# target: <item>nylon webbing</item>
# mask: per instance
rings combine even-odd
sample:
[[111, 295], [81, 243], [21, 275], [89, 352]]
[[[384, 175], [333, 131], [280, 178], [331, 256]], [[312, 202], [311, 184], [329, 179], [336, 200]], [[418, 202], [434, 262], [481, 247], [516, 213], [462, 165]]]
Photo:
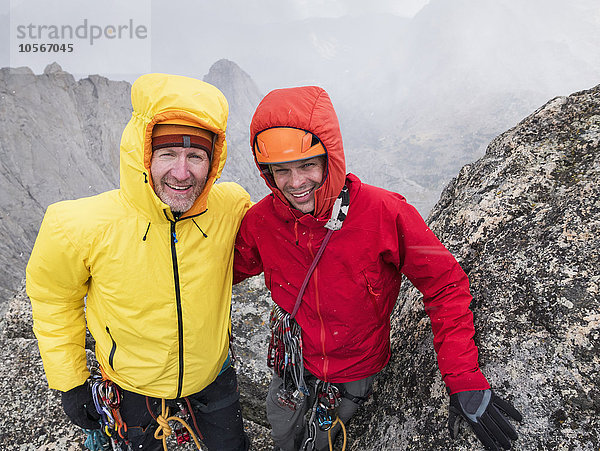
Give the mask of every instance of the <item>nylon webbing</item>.
[[300, 306], [302, 299], [304, 293], [308, 284], [310, 278], [315, 269], [317, 264], [320, 259], [327, 244], [333, 232], [330, 228], [327, 233], [307, 273], [304, 281], [301, 287], [293, 310], [290, 316], [291, 320], [294, 318]]

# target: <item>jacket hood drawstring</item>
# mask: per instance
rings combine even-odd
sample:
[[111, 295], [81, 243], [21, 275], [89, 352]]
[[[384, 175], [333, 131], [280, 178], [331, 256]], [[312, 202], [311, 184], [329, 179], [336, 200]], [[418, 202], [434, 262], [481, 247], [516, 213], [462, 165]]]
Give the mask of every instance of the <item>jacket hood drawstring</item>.
[[[192, 221], [196, 226], [198, 229], [202, 234], [204, 238], [208, 238], [208, 236], [196, 222], [193, 218]], [[149, 222], [145, 232], [143, 236], [142, 241], [146, 241], [149, 231], [151, 224], [151, 222]]]
[[208, 236], [200, 227], [193, 218], [192, 221], [200, 231], [203, 234], [204, 238], [208, 238]]

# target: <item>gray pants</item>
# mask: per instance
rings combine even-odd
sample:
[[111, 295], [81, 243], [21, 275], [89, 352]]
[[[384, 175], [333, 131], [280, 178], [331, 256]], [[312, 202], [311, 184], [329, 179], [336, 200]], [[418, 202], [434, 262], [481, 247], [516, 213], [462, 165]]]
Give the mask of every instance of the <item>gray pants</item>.
[[[305, 377], [310, 393], [296, 410], [280, 403], [278, 399], [278, 394], [284, 381], [274, 374], [269, 389], [266, 402], [267, 417], [272, 427], [272, 435], [275, 445], [285, 451], [295, 451], [301, 449], [302, 445], [308, 436], [308, 431], [306, 427], [306, 416], [312, 408], [316, 397], [315, 388], [316, 380], [313, 376]], [[343, 386], [348, 395], [343, 397], [337, 410], [338, 417], [345, 425], [355, 413], [360, 404], [352, 401], [347, 398], [365, 398], [371, 391], [374, 375], [365, 379], [334, 385]], [[308, 449], [324, 450], [329, 449], [328, 431], [321, 431], [317, 426], [314, 447], [308, 447]], [[341, 428], [340, 424], [331, 429], [332, 443]]]

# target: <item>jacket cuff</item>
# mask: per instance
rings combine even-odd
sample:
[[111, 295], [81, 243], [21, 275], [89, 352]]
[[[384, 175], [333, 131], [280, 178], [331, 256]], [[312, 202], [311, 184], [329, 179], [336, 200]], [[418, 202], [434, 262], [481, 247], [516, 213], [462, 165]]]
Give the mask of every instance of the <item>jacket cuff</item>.
[[491, 388], [487, 380], [479, 369], [474, 371], [457, 375], [448, 375], [443, 379], [449, 395], [460, 392], [472, 390], [485, 390]]

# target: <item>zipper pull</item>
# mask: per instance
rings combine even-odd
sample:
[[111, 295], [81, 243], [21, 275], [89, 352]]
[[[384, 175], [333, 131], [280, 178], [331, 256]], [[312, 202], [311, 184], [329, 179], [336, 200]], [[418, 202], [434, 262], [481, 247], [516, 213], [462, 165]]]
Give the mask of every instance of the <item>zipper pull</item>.
[[178, 242], [176, 235], [176, 232], [174, 231], [172, 232], [173, 242], [176, 243]]

